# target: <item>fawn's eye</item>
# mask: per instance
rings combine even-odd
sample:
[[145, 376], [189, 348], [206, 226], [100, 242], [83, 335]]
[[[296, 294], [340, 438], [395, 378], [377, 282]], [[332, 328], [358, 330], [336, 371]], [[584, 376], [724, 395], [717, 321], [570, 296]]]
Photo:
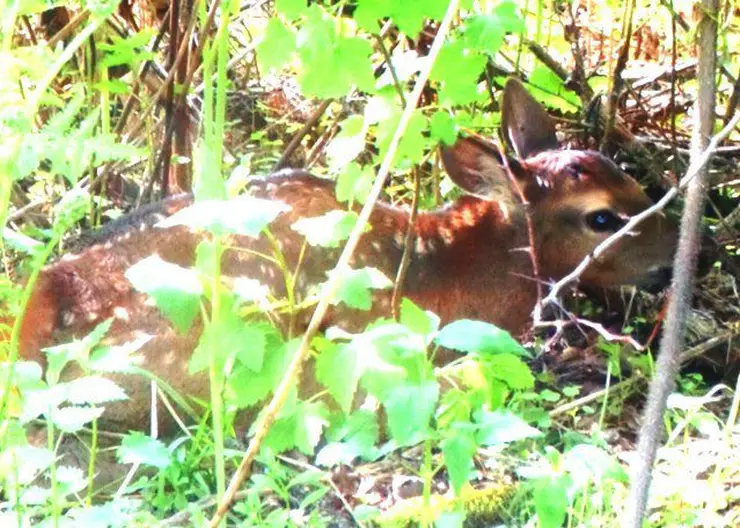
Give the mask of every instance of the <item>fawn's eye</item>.
[[621, 228], [625, 223], [625, 221], [608, 209], [603, 209], [590, 213], [586, 217], [586, 224], [593, 230], [600, 233], [609, 231], [614, 232]]

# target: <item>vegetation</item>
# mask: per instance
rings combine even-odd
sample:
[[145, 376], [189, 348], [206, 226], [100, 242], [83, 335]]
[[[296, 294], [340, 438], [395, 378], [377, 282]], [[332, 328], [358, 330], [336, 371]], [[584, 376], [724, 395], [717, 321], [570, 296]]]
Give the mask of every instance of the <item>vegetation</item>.
[[[685, 174], [697, 83], [691, 4], [672, 2], [551, 3], [504, 0], [197, 2], [1, 2], [0, 151], [0, 217], [2, 225], [4, 336], [0, 369], [0, 524], [10, 526], [205, 525], [229, 496], [224, 525], [259, 526], [577, 526], [618, 526], [629, 484], [628, 462], [659, 336], [662, 296], [632, 289], [619, 295], [567, 293], [562, 303], [592, 325], [573, 324], [565, 315], [557, 333], [538, 327], [519, 340], [491, 324], [468, 320], [445, 322], [407, 299], [400, 300], [397, 317], [381, 318], [354, 335], [334, 328], [312, 337], [305, 377], [315, 378], [323, 390], [303, 400], [294, 380], [283, 381], [303, 336], [278, 324], [325, 300], [367, 312], [375, 290], [393, 288], [395, 281], [372, 268], [353, 269], [308, 299], [278, 298], [255, 280], [223, 281], [220, 258], [230, 235], [268, 235], [281, 206], [256, 200], [248, 207], [231, 205], [250, 177], [295, 164], [332, 179], [347, 211], [301, 220], [292, 227], [312, 246], [340, 249], [360, 226], [351, 205], [366, 202], [378, 174], [390, 176], [383, 190], [390, 201], [429, 209], [456, 195], [450, 180], [440, 172], [438, 148], [467, 131], [494, 137], [501, 121], [497, 95], [510, 73], [527, 78], [529, 91], [555, 115], [570, 146], [604, 150], [659, 197]], [[208, 377], [211, 401], [195, 401], [155, 382], [184, 427], [174, 438], [143, 431], [119, 435], [105, 431], [104, 408], [127, 396], [106, 374], [136, 370], [136, 353], [147, 337], [114, 346], [104, 342], [110, 319], [87, 335], [45, 350], [47, 369], [18, 357], [19, 322], [41, 267], [78, 244], [78, 236], [167, 193], [193, 190], [198, 202], [165, 222], [207, 232], [191, 270], [153, 256], [131, 266], [126, 276], [182, 332], [202, 318], [204, 327], [187, 369]], [[738, 399], [731, 353], [740, 312], [736, 289], [739, 132], [735, 130], [715, 153], [705, 225], [715, 247], [710, 271], [697, 287], [683, 372], [664, 419], [666, 438], [656, 466], [648, 526], [737, 526]], [[736, 5], [725, 3], [718, 12], [717, 131], [734, 117], [740, 97], [740, 35]], [[267, 258], [280, 264], [289, 293], [298, 279], [276, 242]], [[242, 462], [248, 443], [269, 425], [254, 466]], [[433, 361], [442, 348], [457, 351], [460, 358], [441, 369]], [[282, 382], [289, 389], [280, 409], [265, 406]], [[246, 435], [236, 414], [246, 408], [258, 417]], [[56, 456], [72, 450], [82, 451], [76, 465]], [[370, 396], [380, 409], [357, 405], [358, 394]], [[81, 375], [69, 381], [60, 373], [73, 365]], [[229, 480], [251, 469], [247, 482]]]

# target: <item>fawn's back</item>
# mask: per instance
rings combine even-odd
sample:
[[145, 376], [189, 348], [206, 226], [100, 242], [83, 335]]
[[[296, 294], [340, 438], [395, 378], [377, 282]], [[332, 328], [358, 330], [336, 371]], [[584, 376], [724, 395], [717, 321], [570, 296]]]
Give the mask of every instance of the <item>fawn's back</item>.
[[[615, 164], [594, 151], [559, 151], [552, 121], [518, 81], [510, 80], [505, 87], [502, 105], [503, 132], [518, 156], [504, 161], [493, 146], [475, 138], [460, 139], [453, 147], [443, 149], [443, 162], [451, 179], [468, 194], [444, 208], [419, 214], [414, 224], [410, 261], [403, 288], [404, 294], [445, 321], [466, 318], [490, 321], [516, 334], [525, 329], [536, 300], [536, 281], [528, 248], [532, 243], [542, 281], [557, 280], [572, 270], [595, 246], [652, 203], [635, 181], [619, 170]], [[141, 365], [183, 393], [206, 398], [208, 383], [203, 377], [187, 375], [187, 362], [196, 345], [201, 326], [196, 325], [186, 334], [178, 334], [145, 295], [134, 290], [124, 275], [130, 266], [155, 252], [164, 260], [183, 266], [193, 266], [197, 244], [207, 236], [184, 227], [156, 228], [155, 222], [189, 205], [193, 199], [185, 195], [171, 198], [116, 221], [86, 242], [89, 246], [43, 269], [22, 324], [20, 346], [22, 357], [44, 363], [43, 347], [87, 334], [98, 322], [113, 317], [107, 340], [116, 344], [130, 341], [142, 333], [154, 336], [141, 350]], [[335, 199], [333, 183], [301, 171], [286, 171], [251, 183], [252, 195], [281, 201], [291, 207], [269, 226], [290, 269], [297, 269], [296, 294], [299, 299], [314, 285], [324, 281], [340, 251], [305, 246], [303, 238], [290, 227], [300, 218], [318, 216], [335, 209], [347, 209]], [[582, 275], [582, 282], [596, 287], [651, 281], [670, 265], [676, 239], [675, 226], [659, 214], [641, 224], [639, 231], [621, 240]], [[354, 259], [354, 267], [374, 266], [393, 279], [402, 256], [409, 222], [407, 210], [378, 203]], [[246, 276], [268, 284], [277, 297], [286, 294], [283, 273], [276, 264], [259, 256], [273, 251], [265, 235], [257, 239], [232, 236], [222, 262], [222, 273], [228, 277]], [[125, 388], [131, 399], [108, 407], [106, 418], [124, 428], [143, 428], [148, 414], [149, 382], [140, 376], [118, 375], [115, 380]], [[333, 311], [325, 323], [356, 329], [377, 316], [390, 316], [390, 292], [377, 294], [372, 311], [364, 312], [346, 309]], [[531, 238], [522, 197], [529, 203], [528, 212], [533, 230]]]

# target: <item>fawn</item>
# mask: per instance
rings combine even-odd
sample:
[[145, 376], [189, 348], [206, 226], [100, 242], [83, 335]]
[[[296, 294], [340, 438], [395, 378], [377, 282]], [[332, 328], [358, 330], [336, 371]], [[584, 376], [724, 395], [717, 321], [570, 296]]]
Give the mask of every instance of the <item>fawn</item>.
[[[463, 138], [442, 151], [442, 160], [451, 179], [468, 194], [446, 207], [431, 212], [420, 212], [413, 226], [415, 237], [403, 294], [447, 321], [464, 318], [488, 321], [517, 334], [525, 329], [536, 300], [536, 286], [529, 252], [530, 241], [522, 195], [527, 201], [541, 281], [561, 279], [628, 218], [652, 205], [638, 183], [601, 154], [589, 151], [559, 150], [553, 121], [520, 83], [510, 78], [505, 87], [502, 102], [502, 129], [517, 156], [503, 161], [497, 149], [479, 139]], [[113, 344], [131, 341], [140, 331], [155, 336], [141, 349], [141, 365], [182, 393], [206, 399], [208, 384], [202, 376], [188, 376], [187, 362], [198, 340], [198, 325], [183, 335], [175, 331], [144, 294], [135, 291], [124, 275], [130, 266], [155, 252], [166, 261], [185, 266], [193, 265], [196, 245], [208, 235], [181, 227], [157, 228], [155, 222], [191, 204], [192, 197], [180, 194], [109, 224], [78, 253], [65, 256], [41, 272], [23, 321], [19, 346], [23, 359], [45, 362], [41, 348], [88, 333], [95, 325], [112, 316], [114, 321], [106, 339]], [[252, 182], [252, 195], [284, 202], [291, 207], [271, 224], [270, 230], [292, 268], [302, 258], [296, 293], [299, 297], [309, 285], [323, 281], [339, 253], [309, 246], [301, 257], [303, 238], [290, 227], [298, 218], [319, 216], [331, 210], [347, 208], [334, 197], [334, 183], [295, 169]], [[641, 283], [658, 278], [671, 264], [676, 238], [676, 225], [662, 215], [655, 215], [618, 243], [583, 274], [580, 282], [597, 287]], [[372, 265], [394, 278], [403, 250], [409, 211], [378, 203], [354, 259], [357, 267]], [[278, 268], [253, 253], [271, 253], [265, 234], [258, 239], [233, 236], [221, 262], [224, 276], [248, 276], [270, 286], [278, 294], [285, 294], [285, 284]], [[138, 375], [118, 374], [112, 377], [125, 389], [130, 399], [107, 407], [105, 422], [121, 429], [145, 429], [149, 406], [149, 381]], [[370, 313], [339, 309], [329, 315], [328, 324], [357, 327], [380, 315], [389, 315], [389, 294], [379, 294]]]

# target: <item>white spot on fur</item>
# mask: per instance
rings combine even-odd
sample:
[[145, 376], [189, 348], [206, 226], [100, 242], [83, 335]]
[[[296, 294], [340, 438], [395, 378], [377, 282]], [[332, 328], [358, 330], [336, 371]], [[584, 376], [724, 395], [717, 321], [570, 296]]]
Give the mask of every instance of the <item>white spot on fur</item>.
[[427, 253], [427, 247], [425, 241], [421, 237], [417, 237], [416, 239], [415, 246], [416, 253], [422, 255]]
[[396, 232], [393, 237], [395, 244], [399, 247], [403, 247], [404, 245], [405, 238], [404, 234], [400, 232]]
[[462, 212], [462, 219], [465, 225], [469, 226], [470, 227], [474, 226], [476, 224], [476, 220], [475, 216], [471, 210], [466, 208]]
[[129, 313], [127, 309], [122, 306], [118, 306], [113, 309], [113, 315], [118, 319], [125, 321], [129, 321]]
[[80, 256], [75, 254], [67, 254], [63, 256], [62, 255], [61, 261], [68, 262], [75, 261], [75, 260], [79, 259]]
[[438, 229], [439, 236], [444, 244], [448, 246], [454, 242], [454, 231], [443, 225], [441, 225]]
[[377, 241], [373, 241], [371, 245], [374, 251], [380, 252], [382, 248], [381, 243]]
[[73, 312], [65, 311], [64, 313], [63, 311], [61, 318], [61, 322], [63, 327], [68, 327], [74, 324], [76, 318]]
[[98, 313], [96, 312], [89, 312], [86, 314], [86, 318], [88, 322], [92, 322], [98, 319]]

